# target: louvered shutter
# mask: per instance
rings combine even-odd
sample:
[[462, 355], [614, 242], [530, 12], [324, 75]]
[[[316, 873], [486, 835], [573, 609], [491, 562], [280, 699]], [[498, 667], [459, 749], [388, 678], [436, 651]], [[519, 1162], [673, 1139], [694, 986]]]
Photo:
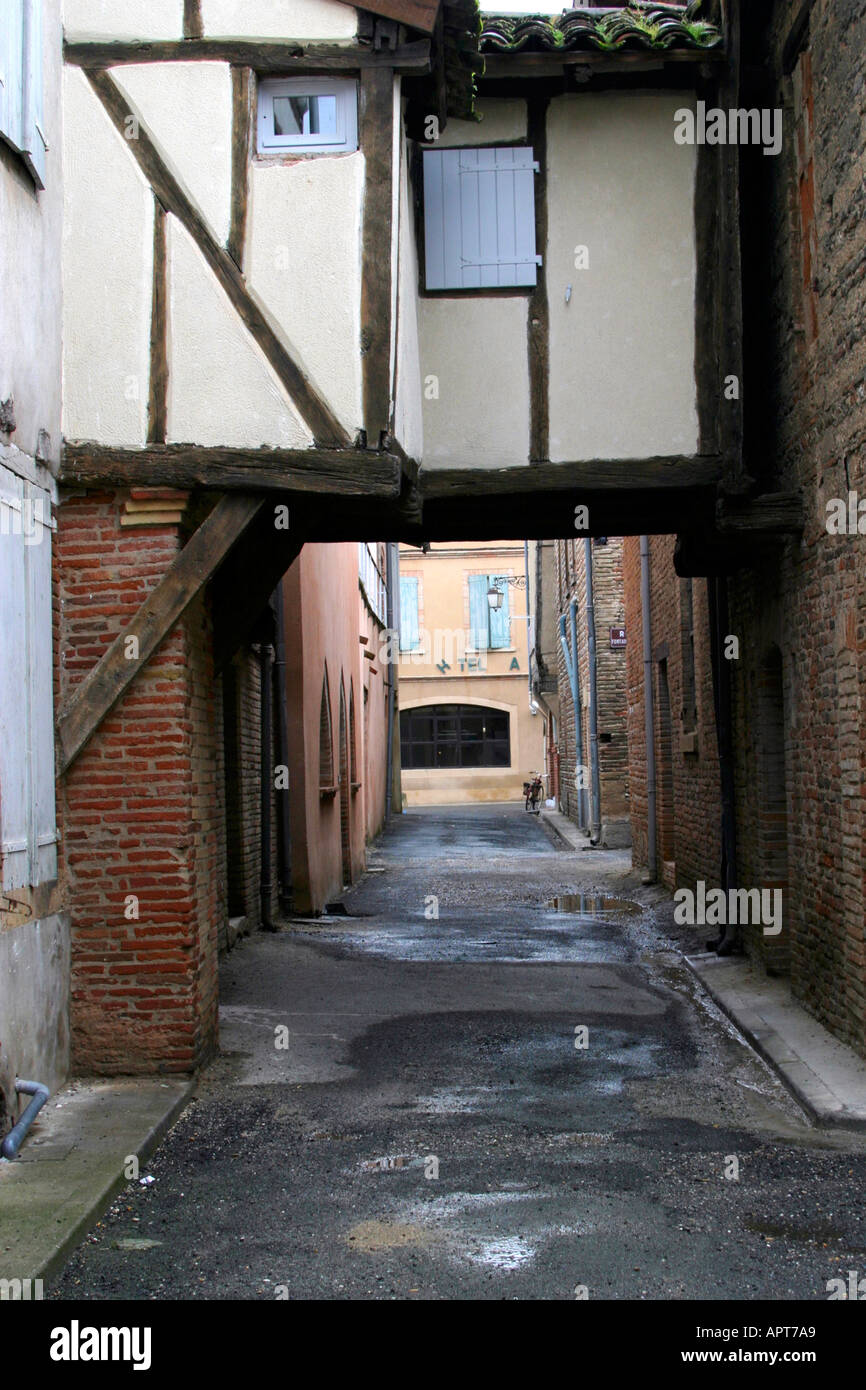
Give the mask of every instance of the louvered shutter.
[[534, 160], [531, 148], [504, 147], [424, 151], [425, 274], [427, 290], [458, 288], [488, 288], [535, 285], [540, 258], [535, 249]]

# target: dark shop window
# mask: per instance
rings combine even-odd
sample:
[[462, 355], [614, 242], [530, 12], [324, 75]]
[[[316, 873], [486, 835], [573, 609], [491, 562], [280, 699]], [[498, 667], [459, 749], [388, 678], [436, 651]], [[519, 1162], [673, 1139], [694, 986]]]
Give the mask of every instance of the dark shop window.
[[510, 743], [509, 716], [507, 712], [485, 707], [452, 704], [421, 707], [401, 712], [401, 756], [403, 769], [478, 767], [510, 767]]

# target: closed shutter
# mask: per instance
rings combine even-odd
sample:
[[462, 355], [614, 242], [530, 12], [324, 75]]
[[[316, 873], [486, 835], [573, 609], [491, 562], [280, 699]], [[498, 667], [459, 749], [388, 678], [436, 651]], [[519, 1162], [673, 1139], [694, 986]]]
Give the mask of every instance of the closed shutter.
[[420, 648], [418, 590], [419, 578], [400, 576], [400, 651], [413, 651]]
[[43, 52], [42, 0], [26, 0], [26, 18], [24, 52], [24, 82], [21, 151], [39, 188], [45, 188], [47, 144], [44, 131]]
[[502, 603], [500, 609], [490, 609], [489, 619], [490, 623], [490, 644], [492, 649], [506, 649], [510, 647], [509, 589], [507, 584], [501, 584], [503, 595]]
[[56, 879], [56, 843], [52, 675], [51, 540], [49, 495], [0, 467], [0, 593], [3, 605], [3, 621], [0, 625], [0, 863], [3, 892]]
[[487, 650], [489, 643], [489, 622], [490, 610], [487, 598], [487, 592], [490, 586], [488, 575], [469, 575], [470, 631], [469, 646], [476, 650]]
[[0, 132], [17, 149], [21, 148], [24, 104], [24, 0], [2, 0], [0, 7], [0, 79], [3, 87], [0, 91]]
[[531, 148], [489, 148], [424, 151], [425, 272], [427, 289], [535, 286], [539, 261], [535, 248], [534, 161]]

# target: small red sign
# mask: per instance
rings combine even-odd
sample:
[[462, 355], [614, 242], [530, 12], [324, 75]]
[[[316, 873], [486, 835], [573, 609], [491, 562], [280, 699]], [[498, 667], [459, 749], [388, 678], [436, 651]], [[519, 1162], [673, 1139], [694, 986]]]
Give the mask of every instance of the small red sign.
[[621, 649], [626, 647], [626, 631], [624, 627], [613, 627], [609, 629], [610, 645], [611, 649]]

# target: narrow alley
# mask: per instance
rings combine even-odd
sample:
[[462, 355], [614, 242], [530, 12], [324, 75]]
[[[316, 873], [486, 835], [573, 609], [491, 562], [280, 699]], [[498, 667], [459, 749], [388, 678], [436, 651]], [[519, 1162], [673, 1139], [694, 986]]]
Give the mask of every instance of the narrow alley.
[[860, 1193], [866, 1172], [866, 1136], [813, 1129], [774, 1075], [713, 1005], [673, 945], [670, 899], [641, 886], [627, 851], [575, 852], [517, 804], [413, 808], [393, 823], [370, 853], [367, 875], [325, 917], [245, 939], [223, 962], [220, 1057], [202, 1075], [197, 1096], [147, 1166], [147, 1181], [131, 1181], [85, 1240], [48, 1296], [55, 1299], [623, 1299], [680, 1300], [826, 1299], [828, 1282], [863, 1261], [866, 1237]]

